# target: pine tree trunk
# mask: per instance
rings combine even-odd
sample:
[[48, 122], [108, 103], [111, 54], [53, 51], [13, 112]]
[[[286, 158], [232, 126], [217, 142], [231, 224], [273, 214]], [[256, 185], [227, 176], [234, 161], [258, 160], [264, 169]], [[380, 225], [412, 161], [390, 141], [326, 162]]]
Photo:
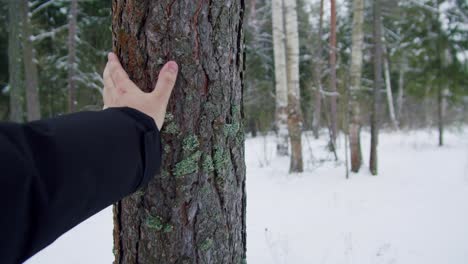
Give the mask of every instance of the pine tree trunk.
[[18, 16], [17, 12], [20, 8], [21, 3], [18, 1], [8, 1], [9, 17], [9, 41], [8, 45], [9, 71], [9, 78], [10, 100], [10, 121], [15, 122], [23, 122], [23, 110], [21, 96], [22, 92], [21, 91], [22, 84], [21, 77], [21, 53], [20, 49], [21, 45], [20, 40], [20, 20]]
[[276, 117], [277, 139], [277, 154], [280, 156], [287, 156], [288, 154], [289, 137], [288, 130], [288, 83], [286, 67], [286, 44], [284, 22], [284, 13], [283, 0], [273, 0], [272, 7], [273, 40], [274, 48], [275, 75], [276, 97]]
[[319, 132], [321, 124], [321, 116], [322, 94], [323, 87], [322, 82], [322, 77], [323, 63], [322, 56], [323, 50], [322, 46], [323, 24], [324, 0], [320, 0], [320, 6], [319, 25], [317, 41], [317, 45], [315, 57], [316, 57], [316, 61], [315, 66], [313, 72], [316, 85], [316, 89], [314, 95], [314, 106], [313, 123], [312, 127], [313, 127], [314, 136], [317, 140], [319, 137]]
[[364, 0], [354, 0], [353, 5], [353, 17], [352, 40], [352, 50], [350, 76], [350, 126], [349, 130], [350, 138], [351, 164], [351, 169], [354, 173], [359, 171], [362, 163], [362, 155], [360, 138], [361, 122], [361, 115], [360, 110], [359, 97], [361, 86], [362, 69], [363, 61], [363, 54], [364, 34], [363, 30], [364, 16]]
[[151, 91], [157, 81], [158, 71], [167, 60], [175, 60], [180, 64], [179, 77], [168, 107], [165, 126], [162, 131], [164, 151], [161, 173], [152, 180], [147, 187], [118, 203], [114, 208], [114, 239], [115, 263], [162, 263], [166, 264], [187, 263], [244, 263], [246, 256], [246, 205], [244, 149], [244, 130], [242, 122], [243, 72], [244, 63], [242, 26], [245, 1], [198, 1], [188, 0], [170, 1], [134, 0], [112, 0], [113, 37], [114, 49], [132, 80], [145, 91]]
[[287, 68], [288, 90], [288, 127], [291, 146], [290, 172], [303, 172], [302, 144], [301, 136], [302, 134], [302, 122], [303, 124], [300, 100], [299, 65], [299, 42], [298, 25], [296, 0], [285, 0], [284, 4], [285, 12], [286, 49], [287, 53]]
[[75, 78], [77, 66], [76, 57], [76, 48], [77, 26], [78, 4], [78, 0], [71, 0], [70, 6], [69, 21], [68, 28], [69, 26], [68, 45], [68, 59], [67, 63], [68, 67], [68, 102], [69, 112], [75, 112], [77, 104], [76, 91], [76, 85]]
[[329, 60], [330, 68], [330, 91], [332, 94], [330, 97], [330, 116], [331, 138], [331, 143], [334, 148], [336, 144], [337, 132], [337, 98], [336, 94], [337, 90], [336, 63], [337, 42], [336, 37], [337, 39], [336, 32], [336, 0], [330, 0], [331, 5], [330, 32], [330, 56]]
[[39, 93], [38, 88], [38, 73], [37, 66], [35, 60], [35, 52], [33, 44], [31, 38], [32, 35], [31, 30], [31, 23], [29, 15], [29, 0], [22, 0], [21, 9], [23, 41], [23, 60], [25, 72], [26, 96], [27, 115], [28, 121], [38, 120], [41, 118], [40, 105]]
[[373, 30], [374, 52], [373, 56], [374, 64], [374, 83], [372, 103], [371, 118], [371, 141], [370, 160], [369, 164], [372, 175], [378, 175], [378, 163], [377, 148], [378, 144], [379, 124], [379, 94], [383, 87], [382, 64], [383, 51], [382, 47], [381, 16], [381, 9], [380, 0], [374, 0], [373, 7]]

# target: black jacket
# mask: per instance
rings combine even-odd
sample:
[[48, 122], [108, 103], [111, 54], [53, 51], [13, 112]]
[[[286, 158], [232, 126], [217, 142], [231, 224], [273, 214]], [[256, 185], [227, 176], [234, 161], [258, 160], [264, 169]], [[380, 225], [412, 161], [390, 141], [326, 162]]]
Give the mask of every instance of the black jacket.
[[61, 235], [83, 221], [111, 204], [136, 191], [147, 183], [159, 170], [161, 158], [161, 146], [159, 132], [152, 118], [136, 110], [129, 108], [115, 108], [97, 112], [84, 112], [68, 115], [53, 119], [38, 121], [26, 124], [0, 123], [0, 264], [22, 263], [36, 253], [50, 244]]

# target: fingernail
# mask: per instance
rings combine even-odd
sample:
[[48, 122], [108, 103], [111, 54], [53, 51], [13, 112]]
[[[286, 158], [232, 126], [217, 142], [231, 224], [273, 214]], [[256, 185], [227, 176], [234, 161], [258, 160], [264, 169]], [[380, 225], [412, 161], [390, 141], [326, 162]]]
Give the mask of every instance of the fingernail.
[[178, 70], [178, 66], [176, 62], [172, 61], [171, 61], [167, 63], [167, 67], [169, 71], [170, 72], [174, 74], [177, 74]]
[[113, 52], [109, 52], [108, 55], [108, 59], [109, 61], [114, 59], [116, 56]]

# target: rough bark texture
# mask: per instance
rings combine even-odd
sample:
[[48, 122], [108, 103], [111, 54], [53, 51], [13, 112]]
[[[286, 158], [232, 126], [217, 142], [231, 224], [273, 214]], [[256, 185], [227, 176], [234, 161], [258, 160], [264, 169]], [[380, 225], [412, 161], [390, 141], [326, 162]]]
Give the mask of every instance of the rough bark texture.
[[20, 1], [8, 0], [9, 18], [9, 41], [8, 45], [9, 71], [10, 107], [10, 121], [17, 122], [23, 122], [23, 110], [21, 96], [21, 89], [22, 85], [21, 78], [21, 60], [20, 58], [21, 54], [20, 49], [21, 45], [20, 40], [20, 28], [19, 30], [20, 20], [16, 12], [20, 9]]
[[330, 40], [329, 38], [330, 46], [330, 54], [329, 58], [330, 70], [330, 92], [332, 93], [330, 97], [330, 118], [331, 138], [331, 142], [333, 147], [335, 147], [336, 140], [337, 134], [337, 98], [336, 94], [337, 90], [336, 63], [337, 42], [336, 27], [337, 22], [336, 15], [336, 4], [335, 0], [330, 0], [331, 7], [330, 8], [331, 12], [330, 23]]
[[287, 156], [288, 154], [289, 139], [288, 128], [288, 83], [286, 65], [286, 47], [283, 0], [273, 0], [272, 7], [272, 13], [273, 35], [275, 71], [276, 101], [276, 117], [277, 139], [277, 154], [280, 156]]
[[288, 127], [291, 146], [290, 172], [303, 172], [302, 144], [301, 136], [302, 134], [302, 115], [300, 101], [299, 65], [299, 42], [298, 25], [296, 0], [284, 0], [285, 16], [286, 45], [287, 61], [288, 96]]
[[157, 80], [159, 70], [167, 60], [176, 60], [180, 66], [180, 74], [169, 105], [165, 126], [162, 131], [164, 151], [161, 175], [155, 177], [146, 188], [123, 200], [114, 207], [114, 239], [115, 263], [214, 263], [244, 263], [246, 255], [246, 210], [243, 115], [242, 110], [243, 72], [243, 36], [242, 29], [244, 1], [172, 0], [112, 0], [114, 50], [120, 58], [131, 79], [146, 92], [152, 90]]
[[359, 171], [362, 163], [362, 155], [360, 138], [361, 122], [361, 115], [360, 111], [359, 98], [361, 87], [361, 83], [363, 59], [363, 54], [364, 34], [363, 30], [364, 16], [364, 0], [353, 0], [353, 16], [352, 39], [352, 50], [350, 74], [350, 122], [349, 129], [351, 160], [351, 169], [354, 173]]
[[314, 107], [313, 122], [312, 124], [314, 136], [317, 140], [319, 137], [319, 132], [321, 124], [322, 92], [323, 88], [322, 83], [322, 73], [323, 67], [322, 54], [323, 50], [322, 45], [323, 25], [324, 5], [324, 0], [320, 0], [319, 28], [318, 30], [316, 54], [315, 55], [316, 62], [313, 70], [313, 74], [316, 85], [316, 88], [314, 94]]
[[380, 0], [374, 0], [373, 7], [373, 32], [374, 50], [373, 54], [374, 68], [374, 82], [373, 95], [371, 117], [371, 139], [370, 160], [369, 164], [372, 175], [377, 175], [378, 171], [378, 160], [377, 153], [379, 126], [379, 94], [383, 87], [382, 64], [383, 51], [382, 47], [381, 16], [381, 7]]
[[69, 112], [75, 112], [77, 103], [76, 100], [76, 85], [75, 78], [77, 65], [76, 64], [76, 48], [77, 26], [78, 4], [78, 0], [71, 0], [70, 6], [69, 21], [68, 28], [69, 26], [68, 43], [68, 59], [67, 63], [68, 67], [68, 100]]
[[25, 72], [26, 95], [27, 117], [28, 121], [38, 120], [41, 118], [38, 85], [38, 73], [37, 66], [35, 62], [35, 52], [33, 44], [31, 38], [32, 35], [31, 30], [31, 23], [29, 15], [29, 0], [22, 0], [21, 8], [23, 43], [23, 60]]

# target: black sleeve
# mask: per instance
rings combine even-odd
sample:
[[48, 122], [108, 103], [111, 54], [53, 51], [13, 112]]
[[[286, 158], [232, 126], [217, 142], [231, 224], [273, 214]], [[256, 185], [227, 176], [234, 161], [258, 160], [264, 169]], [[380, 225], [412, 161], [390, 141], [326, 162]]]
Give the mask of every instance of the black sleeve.
[[50, 244], [61, 235], [94, 214], [135, 191], [146, 184], [159, 170], [161, 159], [161, 146], [159, 132], [152, 118], [136, 110], [129, 108], [114, 108], [98, 112], [83, 112], [26, 124], [0, 123], [0, 263], [5, 264], [22, 262]]

